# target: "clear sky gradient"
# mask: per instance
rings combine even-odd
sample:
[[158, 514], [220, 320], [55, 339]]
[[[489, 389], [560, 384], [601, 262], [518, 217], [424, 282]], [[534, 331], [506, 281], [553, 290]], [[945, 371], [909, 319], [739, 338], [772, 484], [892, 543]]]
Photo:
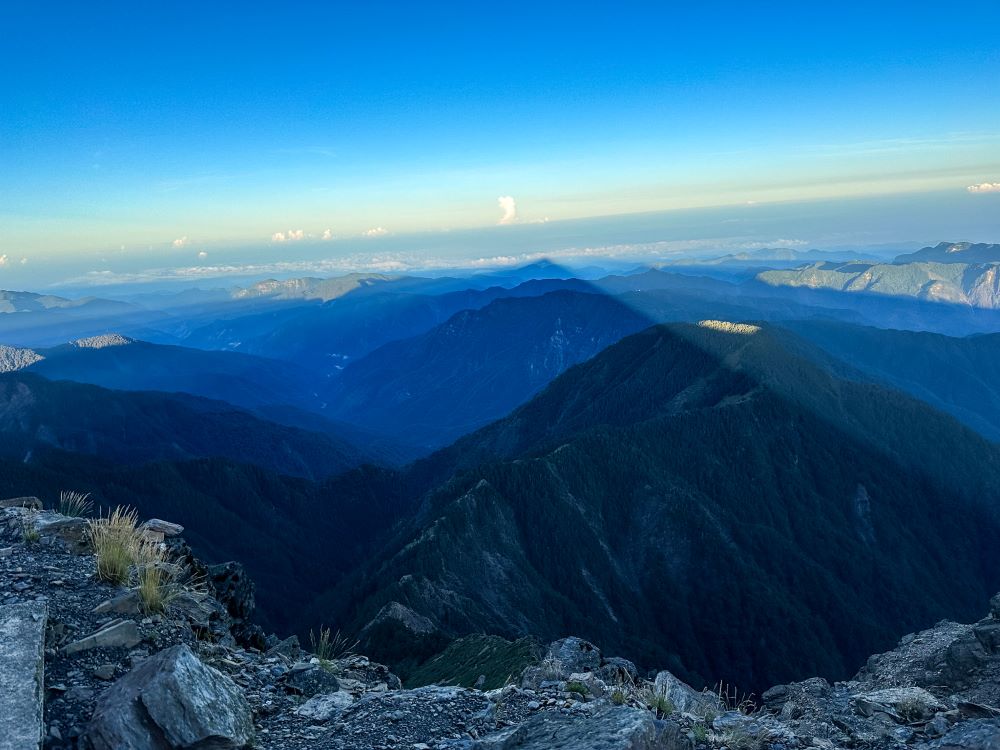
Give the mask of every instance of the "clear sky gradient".
[[[364, 239], [493, 227], [505, 216], [514, 224], [705, 207], [844, 199], [913, 194], [924, 212], [980, 216], [967, 235], [990, 233], [990, 210], [1000, 211], [1000, 145], [1000, 3], [992, 2], [739, 3], [386, 3], [79, 3], [11, 0], [0, 14], [0, 254], [9, 273], [19, 262], [102, 268], [111, 253], [131, 266], [191, 264], [272, 254], [275, 260], [364, 251]], [[922, 227], [892, 225], [878, 235], [886, 241], [956, 239], [924, 236]], [[796, 224], [808, 243], [827, 230], [801, 224]], [[321, 249], [326, 230], [336, 241]]]

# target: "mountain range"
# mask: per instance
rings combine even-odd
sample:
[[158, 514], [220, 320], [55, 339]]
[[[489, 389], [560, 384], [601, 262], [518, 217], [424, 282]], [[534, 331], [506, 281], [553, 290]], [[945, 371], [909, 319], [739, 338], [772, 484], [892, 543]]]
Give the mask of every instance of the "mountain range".
[[993, 263], [1000, 262], [1000, 244], [976, 243], [965, 242], [953, 243], [942, 242], [934, 246], [926, 247], [914, 252], [897, 256], [893, 262], [898, 264], [916, 262], [961, 263], [968, 264]]
[[756, 279], [768, 285], [831, 290], [843, 292], [905, 297], [927, 302], [960, 305], [989, 309], [1000, 309], [1000, 272], [994, 263], [975, 263], [928, 261], [916, 261], [907, 263], [879, 264], [851, 262], [847, 263], [822, 262], [810, 264], [793, 270], [768, 270], [757, 274]]
[[[485, 630], [509, 636], [575, 631], [611, 642], [641, 663], [659, 659], [698, 683], [724, 671], [742, 684], [761, 685], [808, 668], [835, 677], [896, 628], [969, 607], [997, 584], [999, 450], [952, 419], [894, 390], [841, 378], [818, 365], [808, 343], [778, 328], [709, 323], [656, 327], [631, 336], [563, 374], [524, 407], [412, 467], [403, 481], [427, 491], [420, 510], [374, 560], [313, 605], [314, 616], [333, 612], [359, 629], [393, 601], [451, 636]], [[371, 647], [391, 658], [408, 631], [385, 629]]]
[[[261, 616], [270, 627], [301, 633], [327, 622], [363, 638], [365, 650], [407, 675], [458, 637], [472, 633], [552, 639], [573, 631], [643, 664], [666, 665], [695, 684], [725, 678], [754, 689], [809, 673], [838, 678], [897, 634], [942, 617], [971, 617], [998, 584], [999, 412], [999, 334], [956, 337], [892, 327], [968, 332], [996, 330], [994, 311], [905, 291], [931, 271], [958, 284], [970, 279], [967, 263], [905, 262], [897, 264], [821, 263], [741, 281], [649, 269], [582, 280], [552, 264], [465, 279], [361, 276], [330, 281], [306, 279], [179, 295], [154, 309], [129, 301], [123, 327], [92, 330], [101, 317], [73, 318], [75, 308], [24, 299], [24, 325], [0, 354], [0, 472], [11, 494], [89, 490], [103, 510], [122, 502], [182, 523], [199, 553], [210, 559], [243, 558], [257, 582]], [[868, 290], [786, 285], [775, 274], [836, 279], [874, 267]], [[47, 343], [63, 329], [88, 331], [69, 343]], [[62, 328], [44, 322], [57, 313], [69, 316]]]

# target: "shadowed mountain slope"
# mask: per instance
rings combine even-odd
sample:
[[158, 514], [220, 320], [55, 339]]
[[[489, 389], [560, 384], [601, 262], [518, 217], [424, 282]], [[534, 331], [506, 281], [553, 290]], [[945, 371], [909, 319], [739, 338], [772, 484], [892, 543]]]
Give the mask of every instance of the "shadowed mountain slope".
[[611, 296], [560, 291], [536, 297], [499, 299], [480, 309], [461, 312], [425, 334], [386, 345], [348, 366], [324, 396], [330, 416], [437, 446], [443, 445], [512, 411], [568, 367], [589, 358], [626, 335], [647, 327], [647, 319]]
[[358, 629], [390, 601], [400, 602], [451, 635], [485, 631], [513, 637], [531, 632], [544, 639], [571, 631], [607, 643], [641, 663], [666, 663], [698, 684], [724, 677], [750, 689], [811, 672], [842, 678], [869, 652], [894, 640], [900, 631], [943, 615], [969, 612], [1000, 583], [1000, 527], [995, 500], [1000, 490], [1000, 452], [954, 420], [900, 393], [867, 383], [844, 381], [814, 363], [813, 348], [787, 332], [769, 328], [709, 324], [659, 326], [629, 337], [559, 377], [534, 399], [508, 416], [413, 467], [410, 481], [442, 484], [426, 497], [420, 514], [379, 557], [316, 604], [314, 616], [350, 617]]
[[115, 391], [66, 381], [51, 381], [29, 372], [0, 374], [0, 451], [7, 456], [24, 457], [40, 446], [49, 446], [80, 453], [97, 455], [114, 462], [133, 463], [167, 459], [178, 460], [202, 457], [219, 457], [258, 465], [276, 472], [318, 479], [371, 461], [370, 456], [346, 441], [262, 420], [227, 403], [178, 394]]
[[994, 442], [1000, 442], [1000, 333], [965, 337], [952, 337], [926, 332], [890, 330], [819, 321], [804, 321], [783, 324], [829, 353], [872, 378], [900, 389], [952, 415]]

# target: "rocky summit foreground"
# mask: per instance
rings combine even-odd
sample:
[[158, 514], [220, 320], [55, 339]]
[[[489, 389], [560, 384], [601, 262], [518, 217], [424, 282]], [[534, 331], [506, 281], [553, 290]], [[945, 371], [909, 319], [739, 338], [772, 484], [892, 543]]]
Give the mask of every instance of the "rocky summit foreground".
[[149, 750], [227, 748], [369, 750], [378, 748], [497, 750], [560, 748], [586, 750], [737, 750], [814, 748], [1000, 749], [1000, 594], [983, 620], [970, 625], [945, 622], [903, 638], [894, 650], [871, 657], [852, 680], [831, 684], [819, 677], [771, 688], [758, 698], [725, 688], [700, 693], [665, 671], [644, 676], [627, 660], [604, 656], [594, 644], [572, 637], [556, 641], [495, 690], [433, 685], [406, 689], [388, 669], [344, 648], [332, 650], [322, 641], [308, 654], [295, 638], [267, 636], [253, 624], [253, 586], [237, 563], [208, 567], [193, 557], [175, 525], [151, 520], [138, 529], [146, 540], [164, 550], [164, 566], [183, 571], [185, 584], [174, 589], [160, 611], [152, 611], [131, 581], [119, 587], [98, 580], [86, 520], [43, 510], [36, 498], [17, 498], [0, 504], [0, 749], [73, 748]]

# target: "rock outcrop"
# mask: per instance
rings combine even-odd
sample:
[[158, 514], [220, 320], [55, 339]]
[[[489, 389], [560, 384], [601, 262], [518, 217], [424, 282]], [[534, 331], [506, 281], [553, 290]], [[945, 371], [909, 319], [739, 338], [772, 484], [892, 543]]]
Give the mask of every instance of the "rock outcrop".
[[254, 731], [250, 707], [233, 680], [201, 662], [185, 644], [166, 649], [144, 660], [103, 694], [97, 704], [86, 734], [95, 750], [170, 750], [174, 748], [212, 748], [216, 750], [245, 747], [252, 740]]
[[[759, 699], [726, 689], [699, 691], [665, 670], [646, 680], [631, 661], [604, 655], [596, 645], [575, 636], [561, 639], [542, 649], [523, 643], [508, 652], [491, 638], [473, 639], [434, 660], [432, 673], [461, 675], [471, 684], [477, 650], [490, 663], [490, 674], [501, 664], [529, 663], [496, 689], [437, 685], [406, 689], [387, 668], [355, 653], [309, 654], [294, 636], [283, 640], [253, 630], [253, 585], [239, 565], [206, 566], [195, 558], [170, 522], [157, 521], [139, 529], [169, 553], [168, 565], [193, 570], [206, 585], [178, 591], [162, 612], [148, 612], [134, 586], [116, 587], [97, 580], [86, 533], [42, 534], [44, 528], [80, 529], [81, 521], [38, 510], [36, 502], [0, 502], [0, 620], [5, 649], [0, 654], [35, 654], [23, 667], [0, 672], [0, 747], [57, 750], [147, 750], [253, 748], [281, 750], [522, 750], [766, 750], [869, 748], [881, 750], [998, 750], [1000, 733], [1000, 594], [990, 602], [990, 614], [975, 624], [942, 622], [925, 631], [905, 636], [894, 650], [872, 656], [852, 680], [832, 684], [819, 677], [770, 688]], [[30, 614], [38, 635], [33, 642], [16, 624], [29, 622], [22, 614]], [[40, 652], [44, 627], [44, 671]]]

